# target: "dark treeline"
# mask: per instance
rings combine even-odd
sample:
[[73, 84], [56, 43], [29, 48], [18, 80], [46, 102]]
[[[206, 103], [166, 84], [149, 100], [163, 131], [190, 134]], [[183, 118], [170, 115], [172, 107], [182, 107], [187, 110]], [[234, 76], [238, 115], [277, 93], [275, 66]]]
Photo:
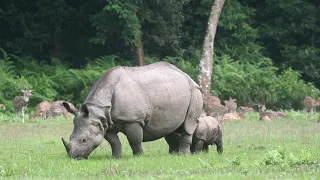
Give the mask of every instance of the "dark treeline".
[[[30, 80], [31, 73], [22, 69], [28, 67], [39, 74], [44, 73], [47, 77], [47, 89], [53, 88], [53, 90], [38, 90], [38, 99], [71, 99], [79, 103], [90, 87], [91, 81], [87, 84], [82, 81], [81, 86], [63, 87], [59, 84], [59, 79], [66, 77], [72, 77], [70, 70], [76, 70], [80, 68], [88, 71], [96, 64], [102, 63], [101, 59], [110, 60], [109, 64], [135, 65], [137, 57], [137, 49], [143, 50], [147, 63], [160, 60], [166, 60], [178, 65], [196, 79], [198, 65], [209, 13], [213, 0], [92, 0], [9, 0], [0, 2], [0, 46], [5, 54], [2, 59], [7, 62], [4, 74], [13, 73], [17, 82], [22, 82], [21, 77], [27, 79], [31, 86], [40, 86], [38, 80]], [[297, 94], [288, 90], [284, 84], [282, 88], [288, 91], [281, 94], [292, 94], [296, 100], [289, 105], [285, 106], [291, 97], [283, 95], [277, 96], [271, 93], [278, 91], [279, 79], [288, 77], [293, 83], [300, 80], [300, 73], [305, 82], [311, 82], [320, 88], [320, 2], [316, 0], [227, 0], [221, 14], [215, 41], [215, 50], [216, 58], [213, 76], [212, 93], [224, 98], [231, 96], [236, 97], [241, 103], [263, 101], [282, 108], [301, 108], [302, 97], [306, 95], [316, 96], [318, 92], [314, 90], [312, 85], [307, 85]], [[9, 101], [9, 97], [14, 94], [0, 94], [0, 99]], [[75, 91], [71, 89], [85, 88], [84, 92], [77, 91], [78, 95], [70, 95]], [[102, 74], [96, 74], [89, 79], [93, 80]], [[87, 80], [85, 75], [74, 74]], [[277, 81], [270, 80], [277, 75]], [[17, 93], [18, 88], [10, 88]], [[44, 70], [45, 66], [48, 69], [55, 67], [56, 69]], [[237, 86], [246, 86], [237, 90]], [[246, 87], [249, 91], [243, 92]]]

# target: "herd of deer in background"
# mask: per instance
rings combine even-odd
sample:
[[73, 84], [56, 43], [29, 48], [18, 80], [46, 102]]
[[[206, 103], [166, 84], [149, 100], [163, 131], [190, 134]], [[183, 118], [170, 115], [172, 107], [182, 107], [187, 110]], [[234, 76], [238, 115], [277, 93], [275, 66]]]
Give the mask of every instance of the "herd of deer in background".
[[[66, 117], [64, 118], [70, 119], [71, 115], [65, 108], [61, 103], [66, 102], [70, 105], [69, 106], [74, 108], [73, 104], [69, 102], [61, 100], [56, 100], [58, 101], [51, 102], [45, 101], [41, 102], [36, 106], [34, 114], [29, 118], [33, 121], [36, 117], [41, 116], [45, 119], [53, 119], [62, 114]], [[29, 99], [32, 95], [32, 90], [31, 90], [27, 88], [24, 91], [22, 88], [21, 92], [24, 94], [21, 96], [16, 96], [13, 100], [13, 105], [16, 116], [17, 119], [20, 120], [20, 116], [22, 116], [22, 121], [24, 124], [25, 117], [25, 113], [28, 105]], [[1, 104], [0, 105], [0, 109], [6, 110], [4, 109], [6, 109], [5, 105]]]
[[[255, 111], [252, 107], [248, 107], [240, 106], [241, 113], [236, 113], [237, 106], [236, 99], [229, 98], [229, 100], [225, 100], [223, 105], [218, 97], [214, 96], [209, 96], [204, 102], [204, 107], [207, 111], [206, 115], [205, 113], [200, 116], [211, 116], [215, 118], [220, 122], [223, 121], [244, 119], [246, 114], [246, 113]], [[65, 108], [62, 104], [63, 102], [67, 102], [70, 106], [74, 108], [73, 104], [69, 102], [61, 100], [56, 101], [52, 102], [45, 101], [41, 102], [35, 107], [35, 111], [33, 115], [31, 115], [30, 119], [33, 120], [37, 117], [41, 116], [45, 119], [52, 119], [62, 114], [68, 119], [70, 119], [71, 115]], [[29, 99], [32, 95], [32, 90], [27, 88], [20, 91], [24, 94], [21, 96], [16, 96], [13, 100], [13, 104], [17, 119], [20, 119], [20, 115], [22, 115], [22, 122], [24, 123], [25, 116], [25, 112], [28, 105]], [[272, 118], [278, 117], [279, 118], [289, 118], [283, 112], [279, 111], [266, 110], [265, 104], [253, 104], [258, 107], [259, 111], [259, 117], [260, 121], [272, 121]], [[315, 113], [316, 107], [320, 105], [320, 98], [316, 101], [309, 96], [304, 98], [304, 108], [307, 112], [307, 117], [309, 113], [313, 116]], [[0, 109], [4, 110], [6, 109], [5, 105], [0, 104]], [[320, 113], [318, 121], [320, 124]]]
[[[246, 113], [255, 111], [252, 107], [248, 107], [240, 106], [240, 109], [241, 113], [236, 113], [237, 106], [236, 99], [229, 98], [229, 100], [225, 100], [223, 105], [218, 97], [214, 96], [209, 96], [204, 102], [204, 106], [207, 111], [207, 113], [206, 114], [202, 114], [202, 116], [206, 116], [204, 115], [215, 117], [219, 122], [223, 121], [244, 119], [246, 114]], [[284, 112], [278, 111], [267, 110], [265, 104], [253, 104], [258, 107], [259, 113], [259, 120], [262, 121], [272, 121], [273, 118], [288, 118], [288, 117]], [[317, 101], [313, 100], [310, 96], [306, 96], [303, 102], [304, 104], [304, 108], [307, 112], [307, 117], [309, 113], [313, 116], [315, 112], [316, 108], [316, 107], [320, 105], [320, 99], [319, 97]], [[319, 116], [318, 122], [320, 123], [320, 113]]]

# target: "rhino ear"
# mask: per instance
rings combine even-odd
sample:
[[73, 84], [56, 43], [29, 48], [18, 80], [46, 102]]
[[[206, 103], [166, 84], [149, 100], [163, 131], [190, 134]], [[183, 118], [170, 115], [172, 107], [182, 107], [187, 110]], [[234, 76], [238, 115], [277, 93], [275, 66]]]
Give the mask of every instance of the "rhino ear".
[[67, 111], [75, 115], [76, 115], [77, 110], [73, 107], [70, 107], [69, 103], [65, 102], [62, 103], [62, 104], [66, 109]]
[[84, 114], [84, 117], [88, 117], [89, 113], [89, 112], [88, 108], [86, 104], [82, 104], [81, 109], [81, 110]]

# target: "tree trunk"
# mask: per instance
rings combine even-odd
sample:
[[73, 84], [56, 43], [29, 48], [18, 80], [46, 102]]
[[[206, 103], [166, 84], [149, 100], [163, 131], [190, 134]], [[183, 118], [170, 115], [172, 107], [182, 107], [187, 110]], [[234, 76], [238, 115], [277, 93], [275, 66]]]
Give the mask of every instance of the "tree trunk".
[[204, 40], [201, 58], [200, 63], [200, 72], [198, 76], [198, 78], [199, 84], [203, 91], [203, 97], [205, 101], [210, 95], [211, 79], [213, 63], [214, 49], [214, 40], [218, 23], [220, 14], [224, 4], [225, 0], [215, 0], [211, 8], [210, 17], [209, 15], [208, 25], [206, 33]]
[[135, 62], [136, 66], [140, 66], [145, 64], [144, 54], [143, 51], [143, 47], [141, 39], [141, 36], [137, 36], [136, 38], [135, 51]]
[[55, 39], [53, 43], [52, 48], [50, 52], [51, 57], [55, 57], [61, 60], [62, 59], [63, 59], [62, 45], [59, 40]]
[[53, 30], [52, 35], [52, 47], [50, 51], [50, 55], [51, 57], [55, 57], [61, 60], [62, 58], [63, 60], [63, 56], [62, 45], [60, 39], [60, 34], [61, 30], [59, 29], [55, 29], [57, 30]]
[[[145, 64], [144, 54], [143, 50], [143, 46], [141, 38], [142, 34], [140, 27], [139, 29], [137, 29], [141, 32], [137, 35], [135, 37], [134, 58], [136, 66], [140, 66]], [[138, 18], [136, 14], [136, 13], [135, 11], [133, 15]]]

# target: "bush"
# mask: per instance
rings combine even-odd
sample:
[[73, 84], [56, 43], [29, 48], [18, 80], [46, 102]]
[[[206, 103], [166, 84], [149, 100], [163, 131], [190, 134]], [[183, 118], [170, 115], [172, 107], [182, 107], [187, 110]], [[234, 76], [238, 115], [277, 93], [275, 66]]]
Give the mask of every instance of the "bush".
[[270, 166], [270, 165], [279, 166], [289, 166], [287, 165], [293, 166], [306, 165], [315, 164], [319, 163], [317, 158], [318, 157], [313, 155], [306, 150], [302, 149], [298, 157], [296, 157], [292, 154], [294, 153], [287, 153], [287, 150], [284, 148], [279, 147], [278, 149], [269, 151], [267, 153], [263, 159], [262, 162], [262, 164]]
[[275, 107], [279, 107], [285, 109], [293, 109], [291, 108], [299, 109], [303, 108], [303, 100], [306, 96], [310, 96], [314, 98], [316, 98], [319, 93], [319, 89], [318, 89], [311, 83], [305, 83], [302, 79], [301, 81], [301, 77], [300, 73], [289, 68], [289, 69], [284, 70], [278, 77], [278, 83], [276, 84], [277, 96], [277, 100], [274, 105]]
[[286, 150], [283, 148], [279, 148], [276, 150], [268, 151], [266, 155], [265, 156], [263, 161], [265, 165], [283, 165], [287, 163], [286, 160]]
[[292, 109], [290, 108], [301, 109], [303, 106], [303, 101], [304, 97], [309, 96], [315, 97], [319, 94], [319, 90], [311, 83], [307, 83], [301, 80], [301, 76], [298, 72], [291, 69], [284, 70], [280, 75], [277, 75], [278, 69], [272, 65], [271, 59], [263, 58], [255, 63], [243, 62], [235, 61], [226, 55], [217, 58], [213, 71], [212, 84], [212, 94], [219, 96], [222, 99], [228, 99], [232, 97], [237, 99], [238, 104], [245, 105], [251, 105], [255, 103], [264, 103], [273, 108]]

